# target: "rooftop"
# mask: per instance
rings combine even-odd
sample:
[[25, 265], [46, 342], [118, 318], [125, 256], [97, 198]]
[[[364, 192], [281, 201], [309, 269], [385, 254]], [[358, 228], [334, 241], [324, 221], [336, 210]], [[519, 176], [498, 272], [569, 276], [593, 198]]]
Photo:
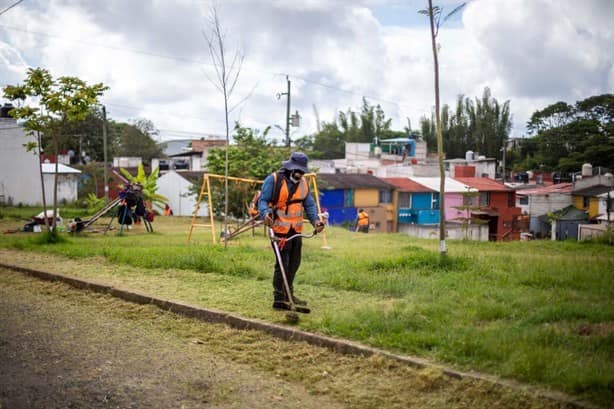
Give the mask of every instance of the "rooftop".
[[462, 183], [467, 185], [479, 191], [488, 191], [513, 192], [514, 190], [508, 187], [501, 183], [489, 178], [481, 177], [457, 177], [455, 179]]
[[367, 188], [384, 189], [390, 189], [395, 187], [385, 181], [369, 174], [337, 174], [317, 174], [318, 184], [319, 190], [348, 189], [354, 188], [363, 189]]
[[433, 192], [434, 190], [429, 188], [414, 181], [406, 177], [391, 177], [382, 179], [396, 187], [398, 191], [405, 192], [423, 193], [424, 192]]

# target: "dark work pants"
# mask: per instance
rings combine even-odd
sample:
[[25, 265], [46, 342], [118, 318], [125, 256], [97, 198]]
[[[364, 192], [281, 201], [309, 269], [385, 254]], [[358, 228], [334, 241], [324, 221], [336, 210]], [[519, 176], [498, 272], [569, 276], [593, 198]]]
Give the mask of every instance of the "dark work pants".
[[[291, 291], [293, 291], [293, 282], [297, 271], [300, 265], [301, 261], [302, 237], [298, 237], [294, 239], [286, 242], [282, 250], [280, 247], [280, 254], [285, 271], [289, 286]], [[274, 297], [276, 301], [287, 301], [286, 293], [280, 266], [276, 260], [273, 279]], [[297, 233], [292, 230], [287, 235], [288, 237]]]

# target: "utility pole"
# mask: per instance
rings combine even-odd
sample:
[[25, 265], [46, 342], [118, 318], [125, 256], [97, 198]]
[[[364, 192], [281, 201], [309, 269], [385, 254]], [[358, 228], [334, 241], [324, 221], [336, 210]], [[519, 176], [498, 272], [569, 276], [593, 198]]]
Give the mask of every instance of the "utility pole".
[[106, 112], [106, 108], [103, 104], [102, 108], [103, 120], [102, 126], [103, 136], [103, 158], [104, 164], [103, 168], [104, 172], [103, 174], [104, 182], [104, 192], [105, 200], [108, 204], [109, 200], [109, 195], [108, 178], [107, 171], [108, 173], [107, 162], [107, 123]]
[[291, 83], [288, 76], [286, 76], [287, 82], [287, 97], [286, 118], [286, 147], [290, 147], [291, 144], [290, 139], [290, 135], [289, 131], [290, 125], [290, 117], [291, 95]]
[[290, 137], [290, 131], [289, 131], [291, 119], [290, 115], [291, 97], [291, 83], [288, 76], [286, 74], [287, 86], [287, 92], [277, 94], [277, 99], [280, 99], [283, 94], [287, 97], [286, 111], [285, 122], [285, 139], [286, 137], [285, 145], [289, 148], [291, 144]]

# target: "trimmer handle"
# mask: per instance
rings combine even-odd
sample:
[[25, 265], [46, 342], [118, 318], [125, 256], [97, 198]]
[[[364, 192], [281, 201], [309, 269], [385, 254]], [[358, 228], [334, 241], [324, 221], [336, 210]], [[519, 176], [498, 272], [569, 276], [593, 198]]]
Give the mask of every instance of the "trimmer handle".
[[268, 228], [269, 234], [269, 236], [272, 241], [279, 241], [283, 239], [285, 239], [285, 241], [289, 241], [298, 237], [309, 238], [310, 238], [314, 237], [317, 233], [315, 229], [309, 234], [298, 233], [288, 237], [284, 238], [276, 236], [275, 233], [271, 227]]

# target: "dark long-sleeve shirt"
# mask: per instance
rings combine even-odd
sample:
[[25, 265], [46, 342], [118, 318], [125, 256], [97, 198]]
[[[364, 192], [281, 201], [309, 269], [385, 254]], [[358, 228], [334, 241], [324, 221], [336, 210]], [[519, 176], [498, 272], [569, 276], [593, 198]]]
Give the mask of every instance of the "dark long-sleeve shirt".
[[[272, 213], [269, 207], [273, 194], [275, 186], [275, 180], [272, 173], [265, 178], [258, 203], [258, 209], [262, 220], [268, 213]], [[308, 220], [310, 221], [313, 226], [319, 220], [316, 203], [310, 191], [303, 202], [303, 207]], [[288, 184], [288, 189], [292, 190], [294, 183], [289, 178], [285, 178]]]

